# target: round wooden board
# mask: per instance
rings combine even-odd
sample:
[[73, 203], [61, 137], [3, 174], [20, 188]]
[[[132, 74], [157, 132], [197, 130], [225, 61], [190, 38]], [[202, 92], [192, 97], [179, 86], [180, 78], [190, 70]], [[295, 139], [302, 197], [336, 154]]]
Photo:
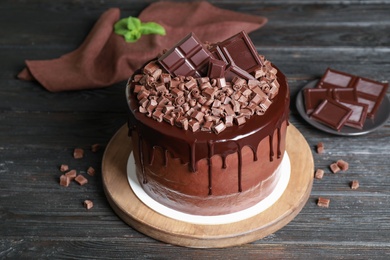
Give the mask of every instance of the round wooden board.
[[290, 222], [300, 211], [308, 200], [311, 191], [313, 180], [314, 164], [311, 150], [304, 137], [294, 126], [290, 124], [287, 133], [287, 150], [291, 163], [291, 172], [289, 184], [280, 199], [267, 209], [259, 214], [247, 219], [229, 224], [207, 225], [193, 224], [172, 219], [156, 212], [143, 204], [133, 192], [128, 182], [126, 168], [127, 162], [132, 146], [126, 125], [120, 128], [110, 141], [103, 156], [102, 174], [104, 189], [110, 205], [123, 221], [135, 229], [155, 239], [168, 243], [182, 246], [200, 248], [208, 248], [225, 247], [239, 245], [255, 241], [275, 232]]

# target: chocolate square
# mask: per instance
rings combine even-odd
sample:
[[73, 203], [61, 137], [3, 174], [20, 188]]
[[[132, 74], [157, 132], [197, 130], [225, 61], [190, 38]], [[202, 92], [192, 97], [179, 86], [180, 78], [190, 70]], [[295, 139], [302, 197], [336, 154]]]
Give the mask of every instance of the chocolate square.
[[345, 125], [355, 128], [360, 129], [362, 129], [367, 116], [368, 105], [352, 101], [337, 101], [341, 104], [351, 109], [352, 110], [352, 114], [348, 117], [348, 119], [345, 123]]
[[344, 125], [348, 118], [352, 113], [351, 109], [331, 99], [325, 99], [315, 110], [311, 115], [311, 118], [315, 120], [339, 131]]
[[234, 76], [238, 76], [247, 80], [255, 78], [251, 74], [259, 67], [263, 66], [263, 64], [259, 57], [256, 49], [246, 32], [243, 31], [217, 44], [209, 50], [216, 59], [223, 60], [226, 64], [226, 68], [225, 77], [228, 81], [232, 80]]
[[202, 45], [201, 41], [197, 38], [195, 34], [190, 33], [173, 47], [161, 56], [158, 61], [165, 70], [175, 77], [180, 75], [187, 76], [201, 77], [207, 73], [207, 68], [211, 53]]
[[330, 93], [329, 89], [323, 88], [325, 89], [317, 88], [313, 88], [309, 89], [304, 89], [304, 101], [306, 112], [309, 115], [313, 112], [318, 105], [322, 103], [323, 100], [329, 97], [330, 97]]

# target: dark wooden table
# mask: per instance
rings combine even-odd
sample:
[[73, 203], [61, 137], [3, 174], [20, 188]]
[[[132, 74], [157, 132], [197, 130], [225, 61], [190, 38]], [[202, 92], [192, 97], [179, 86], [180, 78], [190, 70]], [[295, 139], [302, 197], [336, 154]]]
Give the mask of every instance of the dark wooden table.
[[[306, 0], [288, 1], [210, 1], [219, 7], [267, 17], [269, 21], [265, 26], [250, 35], [258, 50], [280, 68], [288, 76], [292, 99], [290, 120], [305, 137], [312, 149], [316, 168], [326, 169], [323, 180], [315, 180], [309, 200], [299, 215], [285, 227], [273, 234], [252, 243], [224, 249], [194, 249], [175, 246], [157, 241], [134, 230], [117, 217], [106, 200], [100, 176], [103, 149], [96, 153], [90, 152], [90, 145], [98, 143], [104, 147], [113, 135], [126, 121], [127, 106], [124, 95], [124, 81], [104, 89], [57, 93], [49, 93], [37, 83], [20, 81], [14, 77], [23, 68], [25, 59], [46, 59], [55, 58], [77, 48], [102, 12], [113, 6], [120, 7], [124, 16], [136, 16], [148, 5], [142, 1], [44, 1], [25, 1], [2, 0], [0, 6], [0, 258], [29, 259], [56, 259], [60, 258], [109, 259], [119, 258], [174, 259], [180, 256], [195, 259], [344, 259], [390, 259], [390, 121], [373, 133], [357, 137], [343, 137], [324, 133], [312, 127], [300, 117], [294, 104], [297, 92], [309, 82], [319, 77], [329, 67], [381, 81], [390, 79], [390, 1], [310, 1]], [[68, 189], [59, 185], [60, 164], [68, 164], [84, 174], [90, 165], [98, 172], [84, 187], [73, 183]], [[346, 173], [331, 174], [328, 165], [340, 158], [350, 163], [350, 169]], [[82, 160], [73, 160], [72, 153], [75, 147], [85, 148], [86, 154]], [[319, 196], [331, 199], [330, 208], [320, 208], [315, 204]], [[314, 153], [317, 142], [325, 143], [325, 154]], [[358, 190], [351, 190], [348, 183], [355, 178], [361, 182]], [[88, 211], [82, 206], [85, 199], [93, 199], [94, 207]]]

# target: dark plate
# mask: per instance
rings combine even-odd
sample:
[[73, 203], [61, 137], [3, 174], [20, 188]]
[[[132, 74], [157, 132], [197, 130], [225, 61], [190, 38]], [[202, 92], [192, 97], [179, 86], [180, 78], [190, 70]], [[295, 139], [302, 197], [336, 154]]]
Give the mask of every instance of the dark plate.
[[371, 132], [377, 129], [386, 123], [389, 117], [390, 113], [390, 101], [386, 94], [376, 114], [374, 119], [367, 118], [363, 127], [363, 129], [358, 129], [346, 126], [345, 126], [339, 131], [333, 129], [314, 120], [310, 119], [306, 113], [305, 108], [303, 97], [303, 90], [307, 88], [314, 88], [319, 80], [314, 80], [303, 87], [297, 96], [296, 101], [296, 106], [299, 113], [303, 118], [305, 120], [310, 124], [315, 127], [325, 132], [337, 135], [348, 136], [352, 136], [363, 135]]

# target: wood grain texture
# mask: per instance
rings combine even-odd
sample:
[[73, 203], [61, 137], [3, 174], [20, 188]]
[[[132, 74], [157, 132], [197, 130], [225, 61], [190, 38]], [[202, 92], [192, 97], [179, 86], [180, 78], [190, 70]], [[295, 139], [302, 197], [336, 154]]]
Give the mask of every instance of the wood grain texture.
[[[19, 81], [14, 77], [23, 67], [24, 59], [47, 59], [56, 58], [78, 47], [101, 13], [111, 7], [120, 7], [123, 16], [136, 15], [152, 1], [103, 1], [89, 0], [73, 1], [61, 0], [57, 1], [39, 0], [35, 1], [3, 0], [0, 4], [0, 224], [0, 259], [172, 259], [185, 257], [194, 259], [267, 259], [388, 259], [390, 254], [390, 160], [390, 121], [374, 132], [364, 136], [348, 138], [335, 136], [318, 131], [300, 118], [293, 104], [294, 97], [305, 84], [319, 77], [329, 67], [380, 80], [389, 80], [390, 76], [390, 0], [315, 1], [311, 0], [271, 0], [255, 1], [215, 0], [210, 2], [219, 7], [267, 17], [269, 21], [265, 26], [250, 35], [259, 51], [279, 67], [288, 77], [292, 99], [290, 120], [306, 139], [312, 151], [315, 167], [325, 169], [323, 180], [314, 180], [311, 196], [302, 211], [286, 226], [263, 239], [244, 245], [221, 249], [192, 249], [161, 243], [130, 228], [113, 212], [105, 196], [100, 174], [103, 150], [96, 154], [88, 152], [83, 160], [73, 160], [72, 149], [81, 146], [88, 150], [91, 144], [101, 143], [104, 148], [113, 135], [126, 121], [127, 105], [124, 97], [125, 81], [104, 89], [51, 94], [36, 83]], [[68, 189], [58, 185], [59, 169], [61, 163], [67, 163], [84, 174], [89, 165], [96, 167], [98, 174], [90, 178], [87, 185], [79, 186], [74, 182]], [[331, 174], [328, 165], [340, 158], [350, 162], [350, 168], [346, 173]], [[316, 207], [316, 200], [320, 195], [331, 199], [330, 209]], [[93, 199], [95, 207], [88, 211], [82, 207], [83, 199]], [[315, 145], [321, 141], [325, 143], [325, 154], [315, 154]], [[350, 190], [348, 183], [357, 178], [361, 184], [358, 190]]]

